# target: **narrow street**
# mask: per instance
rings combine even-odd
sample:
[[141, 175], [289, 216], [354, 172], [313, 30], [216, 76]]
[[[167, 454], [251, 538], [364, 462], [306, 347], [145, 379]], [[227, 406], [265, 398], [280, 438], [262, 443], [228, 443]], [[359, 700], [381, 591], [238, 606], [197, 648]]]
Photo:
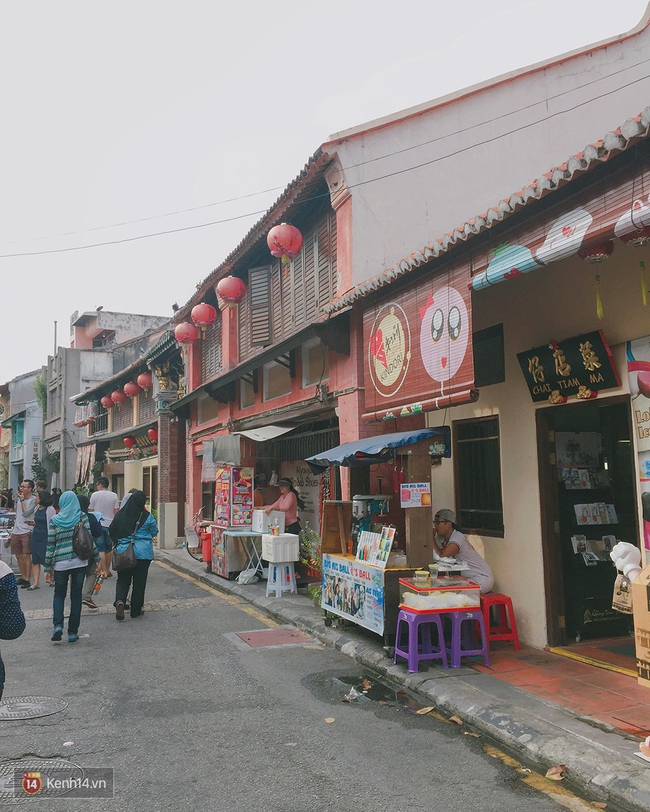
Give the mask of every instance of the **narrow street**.
[[[8, 675], [4, 697], [50, 697], [65, 701], [67, 707], [49, 715], [22, 721], [0, 721], [0, 806], [45, 803], [44, 795], [28, 798], [19, 788], [12, 796], [13, 769], [34, 771], [59, 762], [116, 770], [114, 799], [47, 799], [47, 810], [216, 810], [303, 810], [316, 806], [321, 810], [391, 812], [434, 809], [542, 812], [559, 808], [555, 801], [531, 787], [530, 776], [485, 753], [490, 743], [448, 720], [417, 713], [421, 706], [407, 695], [386, 689], [351, 659], [273, 621], [234, 596], [223, 595], [156, 563], [151, 566], [144, 617], [117, 623], [110, 605], [115, 581], [106, 582], [98, 598], [102, 610], [83, 614], [79, 643], [50, 643], [52, 590], [47, 587], [20, 596], [29, 623], [22, 638], [1, 645]], [[244, 633], [266, 630], [270, 638], [248, 636]], [[588, 809], [576, 798], [569, 798], [573, 809]], [[349, 697], [352, 685], [363, 695]]]

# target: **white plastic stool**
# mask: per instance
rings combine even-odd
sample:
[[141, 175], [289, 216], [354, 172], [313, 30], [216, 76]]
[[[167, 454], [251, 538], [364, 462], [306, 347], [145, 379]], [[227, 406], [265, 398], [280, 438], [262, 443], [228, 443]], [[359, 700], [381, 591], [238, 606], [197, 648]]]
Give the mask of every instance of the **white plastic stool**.
[[266, 591], [266, 597], [274, 590], [276, 597], [281, 597], [282, 592], [286, 592], [297, 593], [297, 587], [295, 577], [294, 562], [279, 562], [277, 563], [269, 563], [268, 570], [268, 575]]

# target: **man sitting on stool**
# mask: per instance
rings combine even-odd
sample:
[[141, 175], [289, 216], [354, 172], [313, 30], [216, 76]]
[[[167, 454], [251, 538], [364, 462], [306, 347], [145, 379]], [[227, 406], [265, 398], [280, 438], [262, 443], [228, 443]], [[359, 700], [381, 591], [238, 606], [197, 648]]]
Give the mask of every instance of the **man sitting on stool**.
[[470, 569], [463, 572], [462, 576], [480, 585], [481, 594], [490, 592], [494, 584], [494, 578], [490, 568], [487, 563], [471, 545], [456, 523], [456, 515], [451, 509], [442, 509], [437, 511], [434, 518], [434, 545], [440, 557], [451, 557], [468, 565]]

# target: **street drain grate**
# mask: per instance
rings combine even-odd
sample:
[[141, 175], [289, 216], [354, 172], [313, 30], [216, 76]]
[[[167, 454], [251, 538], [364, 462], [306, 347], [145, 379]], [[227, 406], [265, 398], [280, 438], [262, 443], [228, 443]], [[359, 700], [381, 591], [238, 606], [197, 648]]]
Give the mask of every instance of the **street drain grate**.
[[43, 717], [63, 711], [69, 705], [66, 701], [60, 698], [37, 696], [28, 696], [24, 697], [9, 697], [0, 702], [0, 721], [5, 721], [24, 720]]
[[290, 627], [279, 627], [263, 630], [236, 633], [236, 636], [252, 648], [276, 646], [296, 645], [313, 642], [312, 638]]
[[[28, 803], [32, 800], [32, 796], [26, 794], [22, 788], [22, 776], [24, 772], [35, 772], [45, 776], [55, 774], [60, 777], [62, 770], [67, 775], [77, 778], [83, 776], [83, 769], [67, 761], [59, 759], [46, 759], [33, 757], [33, 758], [0, 762], [0, 804], [15, 805]], [[40, 798], [51, 797], [62, 794], [61, 792], [51, 792], [44, 788], [36, 797]]]

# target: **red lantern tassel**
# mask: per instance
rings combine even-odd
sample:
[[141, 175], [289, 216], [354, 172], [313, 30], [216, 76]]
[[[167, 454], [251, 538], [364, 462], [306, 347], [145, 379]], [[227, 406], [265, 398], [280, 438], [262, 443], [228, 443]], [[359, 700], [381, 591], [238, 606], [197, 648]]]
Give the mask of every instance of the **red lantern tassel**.
[[596, 303], [597, 315], [598, 319], [602, 320], [603, 316], [603, 310], [601, 297], [600, 284], [600, 275], [596, 275], [595, 279], [596, 289]]
[[645, 270], [645, 262], [640, 260], [641, 280], [642, 291], [642, 295], [643, 307], [647, 306], [647, 284]]

